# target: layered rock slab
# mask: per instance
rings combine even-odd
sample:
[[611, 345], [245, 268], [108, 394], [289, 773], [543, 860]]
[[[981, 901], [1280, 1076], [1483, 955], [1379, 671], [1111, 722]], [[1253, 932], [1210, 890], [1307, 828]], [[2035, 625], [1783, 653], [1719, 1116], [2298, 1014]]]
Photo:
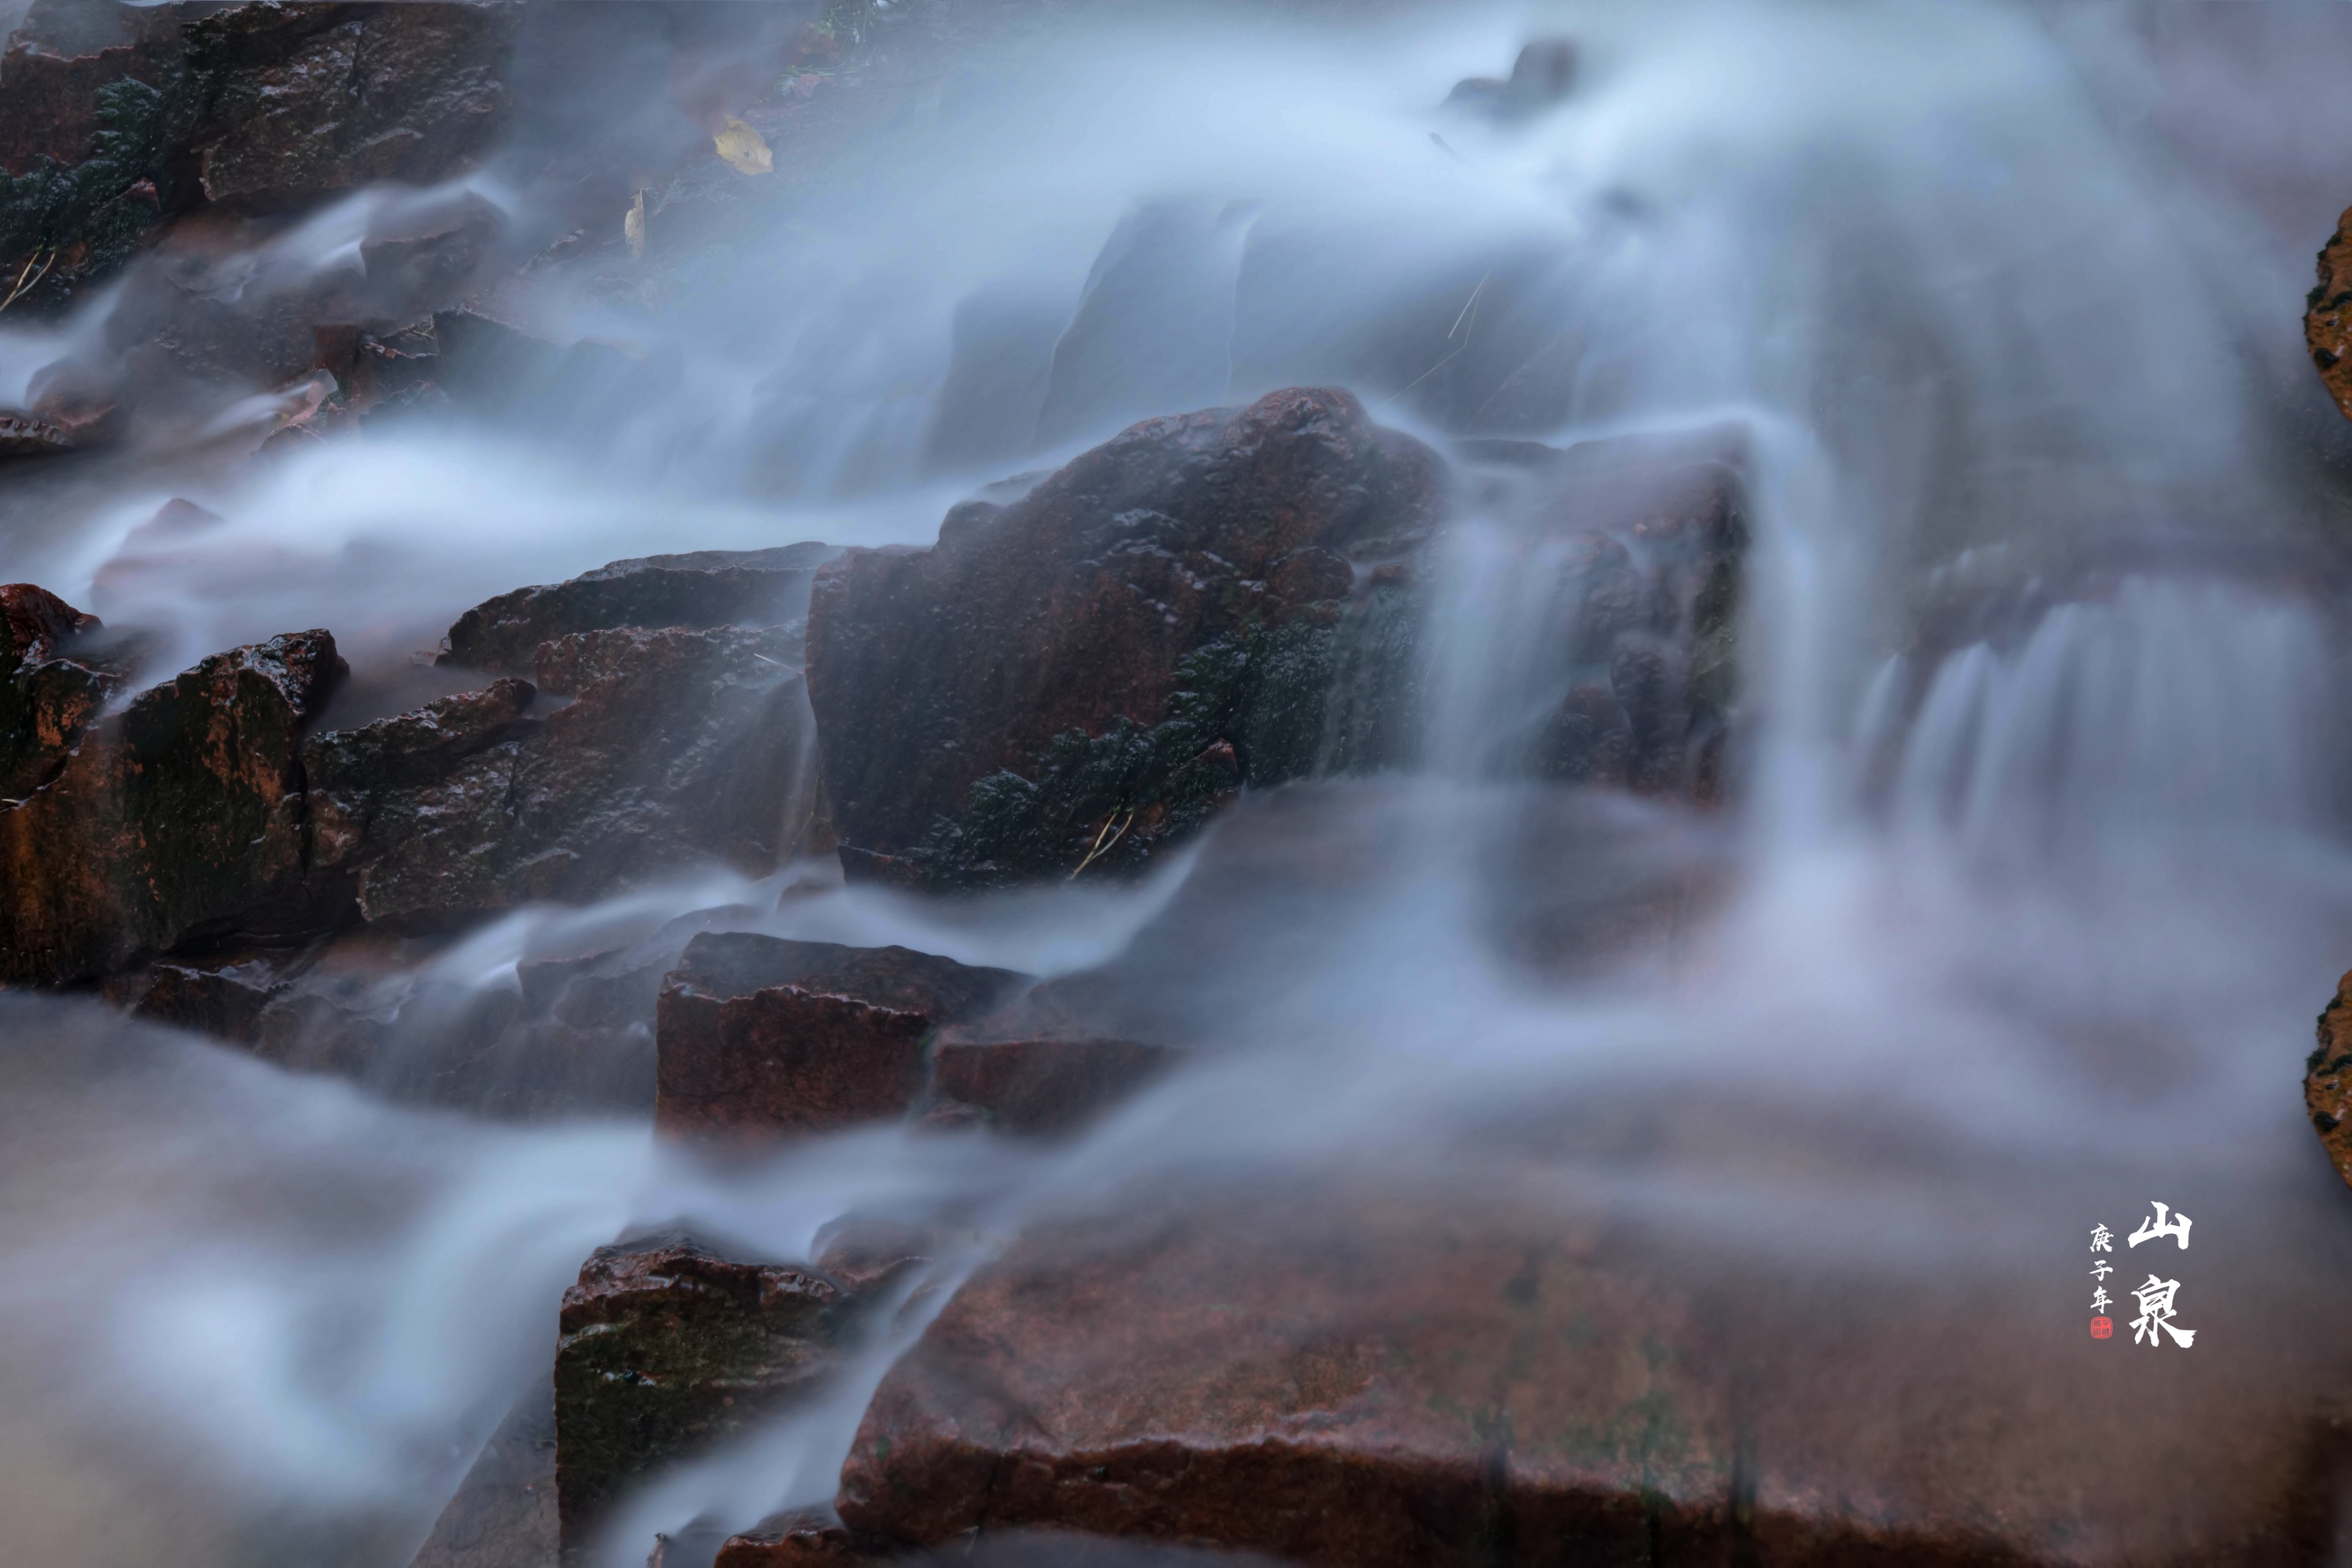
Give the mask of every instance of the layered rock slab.
[[329, 632], [311, 630], [215, 654], [89, 727], [56, 779], [0, 815], [0, 980], [54, 982], [92, 978], [121, 968], [137, 956], [229, 930], [299, 927], [311, 917], [305, 879], [304, 809], [300, 752], [304, 731], [344, 671]]
[[657, 1007], [657, 1128], [664, 1132], [740, 1136], [821, 1132], [904, 1116], [924, 1097], [929, 1042], [941, 1025], [982, 1013], [1029, 982], [1028, 977], [894, 946], [868, 949], [733, 933], [698, 935], [687, 945], [678, 967], [666, 979]]
[[1416, 1249], [1410, 1267], [1361, 1226], [1292, 1229], [1276, 1238], [1234, 1214], [1161, 1214], [1124, 1230], [1034, 1239], [967, 1285], [876, 1395], [845, 1469], [838, 1509], [851, 1528], [910, 1546], [1027, 1525], [1251, 1550], [1336, 1568], [1558, 1561], [1564, 1546], [1606, 1562], [1721, 1535], [1735, 1455], [1722, 1398], [1667, 1352], [1688, 1310], [1673, 1292], [1601, 1266], [1577, 1242], [1534, 1243], [1455, 1221]]

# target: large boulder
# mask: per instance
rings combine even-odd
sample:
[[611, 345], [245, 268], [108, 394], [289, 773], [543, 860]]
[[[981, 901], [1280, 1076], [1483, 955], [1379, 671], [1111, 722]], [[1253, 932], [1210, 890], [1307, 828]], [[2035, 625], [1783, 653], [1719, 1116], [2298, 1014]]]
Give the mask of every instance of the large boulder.
[[[353, 900], [362, 919], [398, 929], [431, 929], [534, 900], [583, 901], [702, 861], [762, 875], [789, 856], [817, 814], [804, 784], [807, 730], [794, 640], [780, 629], [614, 627], [561, 636], [536, 650], [534, 683], [509, 677], [396, 717], [314, 737], [304, 752], [313, 796], [313, 877]], [[541, 703], [542, 695], [572, 699], [561, 706]]]
[[344, 669], [329, 632], [310, 630], [216, 654], [92, 726], [55, 778], [0, 817], [0, 980], [63, 982], [92, 978], [122, 967], [137, 956], [234, 930], [299, 928], [310, 916], [305, 881], [301, 738]]
[[[1265, 782], [1312, 766], [1323, 727], [1330, 662], [1319, 643], [1370, 585], [1358, 565], [1401, 554], [1423, 539], [1437, 521], [1443, 465], [1418, 442], [1376, 426], [1346, 392], [1308, 388], [1272, 393], [1248, 407], [1147, 420], [1077, 459], [1008, 506], [970, 501], [950, 511], [931, 549], [851, 550], [819, 574], [808, 622], [811, 685], [827, 788], [854, 869], [860, 856], [915, 857], [914, 874], [950, 878], [1068, 872], [1120, 839], [1135, 849], [1197, 823], [1203, 806], [1244, 779]], [[1048, 771], [1067, 786], [1058, 799], [1038, 781]]]
[[673, 1460], [693, 1454], [776, 1413], [804, 1393], [835, 1362], [835, 1347], [858, 1303], [857, 1293], [816, 1269], [730, 1259], [680, 1233], [599, 1249], [563, 1297], [555, 1367], [558, 1507], [564, 1551], [577, 1554], [611, 1506], [635, 1482]]
[[664, 983], [658, 1004], [656, 1128], [666, 1132], [736, 1136], [822, 1132], [907, 1115], [924, 1096], [928, 1047], [940, 1026], [981, 1014], [1028, 982], [1027, 977], [898, 947], [862, 948], [734, 933], [699, 935], [686, 946], [679, 967]]

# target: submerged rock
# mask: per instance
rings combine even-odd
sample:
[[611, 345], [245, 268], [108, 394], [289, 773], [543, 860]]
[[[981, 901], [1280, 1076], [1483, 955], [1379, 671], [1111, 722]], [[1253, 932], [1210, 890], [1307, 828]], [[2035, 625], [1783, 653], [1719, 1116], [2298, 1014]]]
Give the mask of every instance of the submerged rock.
[[1574, 41], [1561, 37], [1534, 39], [1523, 47], [1507, 78], [1470, 78], [1458, 81], [1443, 106], [1448, 110], [1475, 111], [1504, 122], [1522, 119], [1566, 99], [1573, 89], [1578, 71], [1579, 51]]
[[441, 663], [506, 673], [528, 672], [541, 644], [568, 634], [624, 626], [708, 628], [725, 624], [756, 628], [785, 624], [805, 616], [811, 578], [836, 550], [822, 544], [805, 543], [774, 549], [745, 551], [709, 550], [616, 561], [560, 584], [520, 589], [469, 610], [450, 628]]
[[2305, 1094], [2306, 1111], [2339, 1176], [2352, 1186], [2352, 972], [2341, 979], [2335, 998], [2318, 1018], [2315, 1028], [2317, 1044], [2307, 1059]]
[[1028, 980], [1009, 971], [972, 967], [901, 947], [858, 948], [737, 933], [699, 935], [688, 944], [678, 967], [665, 982], [658, 1004], [656, 1128], [670, 1133], [750, 1134], [822, 1132], [906, 1115], [921, 1100], [926, 1082], [926, 1048], [939, 1026], [982, 1012]]
[[310, 916], [304, 878], [300, 737], [345, 669], [329, 632], [312, 630], [216, 654], [89, 727], [56, 778], [0, 815], [0, 980], [59, 982], [98, 977], [144, 954], [168, 950], [197, 937], [237, 930], [298, 928]]
[[555, 1371], [558, 1505], [566, 1559], [581, 1552], [607, 1511], [637, 1479], [771, 1417], [804, 1394], [835, 1363], [835, 1349], [859, 1301], [854, 1293], [814, 1269], [730, 1259], [683, 1234], [673, 1234], [598, 1249], [563, 1297]]
[[1251, 406], [1145, 421], [1077, 459], [1008, 506], [968, 502], [950, 512], [932, 549], [851, 550], [819, 574], [809, 618], [811, 687], [829, 798], [851, 849], [914, 862], [917, 873], [943, 882], [1070, 872], [1118, 839], [1135, 848], [1196, 825], [1207, 803], [1245, 779], [1265, 783], [1311, 765], [1322, 738], [1331, 664], [1328, 636], [1358, 592], [1355, 559], [1396, 552], [1424, 538], [1437, 519], [1442, 464], [1419, 442], [1373, 425], [1349, 393], [1311, 388], [1272, 393]]

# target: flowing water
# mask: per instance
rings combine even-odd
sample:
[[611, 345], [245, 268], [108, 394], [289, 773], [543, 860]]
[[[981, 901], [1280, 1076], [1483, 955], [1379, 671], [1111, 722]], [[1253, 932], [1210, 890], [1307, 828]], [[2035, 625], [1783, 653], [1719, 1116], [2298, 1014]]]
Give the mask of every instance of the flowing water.
[[[1527, 767], [1528, 727], [1575, 678], [1558, 655], [1565, 552], [1471, 505], [1447, 541], [1412, 764], [1264, 793], [1149, 880], [932, 904], [799, 868], [758, 885], [698, 873], [592, 912], [527, 911], [438, 953], [433, 973], [460, 993], [513, 985], [516, 960], [595, 935], [651, 941], [678, 915], [1064, 976], [1108, 966], [1162, 1030], [1215, 1050], [1067, 1147], [872, 1131], [801, 1145], [756, 1167], [699, 1166], [630, 1118], [519, 1124], [413, 1108], [49, 998], [0, 998], [0, 1505], [11, 1563], [404, 1563], [504, 1412], [547, 1373], [556, 1300], [587, 1252], [632, 1226], [676, 1222], [785, 1259], [848, 1211], [947, 1220], [964, 1240], [935, 1267], [943, 1287], [1025, 1229], [1183, 1186], [1271, 1191], [1356, 1174], [1572, 1216], [1601, 1205], [1689, 1279], [1757, 1291], [1756, 1356], [1836, 1387], [1845, 1330], [1874, 1374], [1823, 1408], [1885, 1407], [1904, 1452], [2021, 1453], [2065, 1479], [2088, 1559], [2223, 1534], [2267, 1485], [2236, 1423], [2289, 1425], [2352, 1385], [2352, 1206], [2301, 1115], [2299, 1065], [2352, 940], [2334, 556], [2347, 446], [2295, 341], [2308, 256], [2352, 191], [2338, 76], [2352, 37], [2334, 8], [1786, 5], [1300, 11], [1101, 6], [975, 24], [922, 109], [858, 127], [856, 176], [810, 188], [789, 220], [629, 295], [536, 285], [515, 306], [551, 337], [607, 341], [661, 374], [657, 397], [522, 407], [239, 465], [233, 434], [270, 405], [226, 391], [132, 456], [0, 490], [5, 575], [169, 638], [157, 667], [289, 628], [324, 624], [385, 691], [467, 604], [631, 554], [792, 542], [924, 543], [972, 484], [1052, 465], [1136, 416], [1331, 381], [1425, 439], [1739, 436], [1754, 534], [1741, 673], [1754, 727], [1735, 807], [1711, 814], [1540, 784]], [[903, 1314], [819, 1406], [660, 1480], [611, 1530], [606, 1561], [638, 1563], [654, 1532], [827, 1500], [866, 1395], [924, 1319]], [[2090, 1228], [2128, 1229], [2157, 1198], [2196, 1218], [2186, 1355], [2084, 1340]], [[240, 287], [341, 267], [404, 201], [487, 200], [529, 236], [545, 193], [499, 164], [460, 192], [366, 195], [231, 259]], [[1680, 888], [1668, 937], [1565, 977], [1521, 961], [1529, 913], [1619, 884]], [[1447, 89], [1553, 31], [1581, 45], [1571, 99], [1517, 125], [1439, 113]], [[106, 336], [107, 299], [60, 323], [0, 332], [0, 395]], [[1485, 365], [1529, 340], [1562, 344], [1553, 402], [1511, 404]], [[1801, 1459], [1824, 1485], [1875, 1485], [1831, 1419]], [[162, 543], [140, 528], [176, 495], [225, 520]], [[995, 333], [1001, 380], [959, 392], [955, 349]]]

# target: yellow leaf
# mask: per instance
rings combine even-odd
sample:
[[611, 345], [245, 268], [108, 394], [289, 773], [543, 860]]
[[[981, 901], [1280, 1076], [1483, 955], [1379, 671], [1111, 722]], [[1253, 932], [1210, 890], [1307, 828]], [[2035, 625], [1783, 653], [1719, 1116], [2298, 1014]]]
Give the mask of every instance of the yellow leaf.
[[738, 172], [749, 175], [770, 173], [772, 170], [772, 153], [755, 129], [740, 120], [730, 116], [727, 119], [725, 130], [713, 139], [719, 155]]
[[646, 239], [646, 211], [644, 192], [638, 191], [635, 195], [632, 206], [625, 218], [625, 237], [628, 250], [633, 258], [641, 258], [644, 253]]

